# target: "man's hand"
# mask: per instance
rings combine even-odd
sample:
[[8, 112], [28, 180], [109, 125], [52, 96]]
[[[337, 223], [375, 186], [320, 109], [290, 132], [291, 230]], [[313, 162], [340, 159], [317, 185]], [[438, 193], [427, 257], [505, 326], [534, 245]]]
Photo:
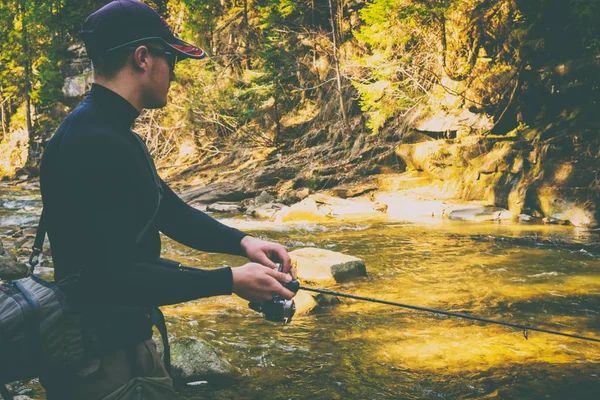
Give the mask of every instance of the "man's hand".
[[274, 295], [279, 295], [289, 300], [296, 294], [286, 288], [282, 285], [291, 281], [291, 276], [262, 265], [255, 263], [249, 263], [240, 267], [232, 268], [233, 282], [233, 292], [239, 296], [252, 302], [260, 302], [272, 299]]
[[295, 280], [294, 272], [291, 267], [291, 259], [284, 246], [280, 245], [281, 244], [266, 241], [250, 236], [246, 236], [242, 239], [240, 244], [246, 255], [249, 260], [263, 265], [273, 269], [277, 269], [277, 265], [274, 261], [280, 261], [283, 265], [283, 271], [285, 274], [290, 273]]

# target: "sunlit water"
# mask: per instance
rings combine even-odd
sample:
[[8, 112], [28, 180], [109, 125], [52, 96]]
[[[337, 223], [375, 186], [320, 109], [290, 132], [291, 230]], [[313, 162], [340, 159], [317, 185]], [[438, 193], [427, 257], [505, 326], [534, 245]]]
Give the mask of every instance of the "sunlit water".
[[[529, 331], [529, 341], [516, 329], [416, 312], [377, 304], [343, 299], [341, 304], [322, 308], [309, 316], [297, 316], [289, 326], [268, 322], [248, 308], [246, 302], [236, 297], [225, 296], [196, 301], [165, 309], [172, 337], [192, 336], [208, 340], [243, 373], [240, 382], [226, 387], [190, 387], [181, 390], [184, 399], [463, 399], [474, 398], [573, 399], [600, 399], [600, 344]], [[432, 224], [400, 224], [304, 225], [271, 227], [263, 223], [253, 223], [253, 235], [284, 243], [290, 248], [318, 247], [356, 256], [365, 260], [369, 277], [328, 288], [348, 293], [464, 313], [596, 337], [600, 337], [600, 257], [589, 252], [550, 246], [517, 246], [489, 237], [531, 237], [584, 244], [599, 240], [597, 235], [566, 227], [487, 223], [448, 222]], [[5, 236], [14, 224], [27, 225], [39, 212], [39, 200], [35, 192], [7, 190], [3, 188], [0, 235]], [[165, 239], [163, 255], [190, 265], [209, 268], [243, 264], [243, 258], [194, 251]], [[34, 386], [33, 398], [44, 398], [38, 387]], [[10, 247], [11, 238], [2, 237], [6, 247]]]

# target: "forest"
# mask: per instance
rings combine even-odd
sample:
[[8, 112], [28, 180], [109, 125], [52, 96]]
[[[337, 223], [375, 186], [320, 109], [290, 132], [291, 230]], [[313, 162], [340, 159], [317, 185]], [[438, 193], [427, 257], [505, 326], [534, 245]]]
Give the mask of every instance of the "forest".
[[[300, 0], [155, 0], [146, 2], [165, 16], [176, 34], [203, 47], [210, 56], [203, 62], [179, 62], [167, 108], [143, 112], [136, 129], [145, 140], [161, 171], [181, 183], [192, 174], [229, 165], [244, 166], [251, 160], [279, 157], [281, 174], [278, 181], [256, 184], [281, 194], [284, 181], [295, 188], [328, 189], [386, 171], [423, 171], [435, 180], [456, 180], [457, 198], [485, 199], [498, 206], [514, 208], [510, 198], [516, 196], [529, 212], [548, 216], [544, 189], [587, 210], [586, 225], [594, 225], [598, 219], [594, 204], [598, 204], [598, 102], [600, 62], [600, 3], [590, 0]], [[0, 108], [1, 112], [0, 173], [6, 179], [36, 175], [43, 147], [62, 120], [84, 96], [92, 80], [91, 68], [78, 34], [85, 17], [107, 1], [81, 0], [3, 0], [0, 4]], [[476, 166], [476, 179], [465, 178], [476, 163], [504, 146], [493, 168]], [[425, 161], [417, 158], [416, 143], [437, 143]], [[310, 148], [311, 169], [297, 163], [293, 156]], [[516, 164], [523, 165], [508, 175], [500, 173]], [[477, 187], [493, 187], [493, 194]]]

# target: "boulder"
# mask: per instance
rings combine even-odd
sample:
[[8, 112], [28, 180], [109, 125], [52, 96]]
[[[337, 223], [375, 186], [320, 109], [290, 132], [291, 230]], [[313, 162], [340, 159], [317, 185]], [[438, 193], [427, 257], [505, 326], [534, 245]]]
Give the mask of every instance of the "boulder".
[[302, 248], [290, 252], [293, 266], [299, 279], [304, 282], [312, 282], [320, 284], [334, 284], [355, 277], [366, 276], [366, 268], [363, 260], [358, 258], [327, 250], [315, 248]]
[[174, 340], [171, 344], [172, 377], [176, 382], [183, 383], [206, 380], [213, 384], [225, 384], [231, 382], [240, 376], [240, 372], [233, 366], [210, 344], [205, 340], [189, 337], [182, 337]]
[[275, 201], [275, 198], [267, 193], [266, 191], [262, 191], [259, 196], [256, 197], [253, 201], [253, 205], [256, 206], [261, 206]]
[[290, 222], [297, 221], [320, 222], [325, 222], [330, 220], [331, 218], [326, 211], [319, 209], [316, 202], [312, 199], [308, 198], [290, 207], [284, 207], [274, 215], [277, 222]]
[[9, 252], [5, 251], [0, 240], [0, 279], [5, 280], [11, 280], [21, 278], [26, 276], [27, 272], [27, 267], [25, 264], [18, 262], [16, 256]]
[[556, 220], [562, 223], [567, 222], [578, 227], [597, 227], [599, 222], [596, 218], [598, 200], [600, 196], [597, 191], [589, 190], [578, 190], [571, 188], [561, 188], [554, 186], [544, 186], [537, 189], [537, 196], [539, 207], [548, 220]]

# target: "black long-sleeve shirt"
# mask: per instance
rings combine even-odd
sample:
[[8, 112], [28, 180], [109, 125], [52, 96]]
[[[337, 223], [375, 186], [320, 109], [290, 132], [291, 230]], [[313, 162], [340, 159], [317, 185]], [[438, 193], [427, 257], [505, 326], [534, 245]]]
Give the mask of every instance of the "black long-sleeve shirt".
[[138, 306], [154, 306], [171, 304], [214, 295], [232, 294], [232, 275], [230, 267], [212, 270], [181, 271], [164, 266], [158, 259], [161, 251], [160, 232], [194, 249], [241, 255], [240, 243], [245, 234], [222, 224], [185, 203], [158, 177], [153, 163], [141, 139], [130, 129], [139, 112], [126, 100], [103, 86], [94, 85], [89, 95], [65, 120], [49, 142], [44, 152], [40, 172], [41, 188], [45, 219], [54, 262], [56, 280], [79, 272], [78, 295], [83, 302]]

